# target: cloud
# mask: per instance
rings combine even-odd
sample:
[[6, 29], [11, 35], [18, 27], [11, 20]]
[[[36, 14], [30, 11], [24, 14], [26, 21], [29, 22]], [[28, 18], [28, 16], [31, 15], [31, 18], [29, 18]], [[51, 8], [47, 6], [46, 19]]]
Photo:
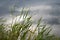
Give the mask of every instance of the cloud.
[[60, 6], [56, 7], [53, 7], [50, 13], [50, 15], [55, 16], [60, 16]]
[[[59, 16], [60, 18], [60, 10], [59, 12], [60, 8], [59, 10], [60, 7], [56, 8], [58, 7], [54, 7], [50, 5], [40, 5], [36, 6], [26, 7], [27, 8], [23, 10], [28, 10], [26, 9], [30, 8], [30, 13], [33, 15], [32, 20], [33, 18], [35, 24], [36, 20], [37, 20], [41, 17], [43, 17], [43, 21], [49, 23], [47, 24], [55, 25], [59, 25], [60, 23], [59, 19], [60, 21]], [[17, 11], [21, 11], [21, 8], [18, 8]]]
[[52, 28], [54, 30], [50, 31], [55, 35], [60, 37], [60, 25], [53, 25]]
[[48, 22], [47, 23], [47, 24], [56, 25], [60, 25], [60, 22], [58, 18], [56, 18], [52, 17], [52, 18], [45, 19], [44, 21]]
[[51, 9], [51, 6], [43, 5], [38, 5], [40, 6], [35, 6], [29, 7], [31, 11], [40, 10], [46, 10]]
[[[32, 11], [39, 10], [46, 10], [51, 9], [51, 6], [47, 5], [36, 5], [34, 6], [26, 7], [24, 8], [28, 9]], [[18, 8], [17, 11], [21, 11], [22, 8]]]
[[[22, 23], [24, 19], [23, 20], [23, 16], [22, 15], [20, 19], [20, 16], [14, 17], [10, 16], [8, 17], [4, 17], [7, 19], [6, 24], [12, 24], [16, 23], [17, 21], [17, 23], [21, 22]], [[12, 23], [12, 22], [13, 22], [14, 23]]]
[[[59, 31], [59, 26], [58, 25], [60, 25], [60, 19], [59, 19], [60, 18], [60, 0], [17, 0], [16, 2], [15, 0], [0, 0], [0, 16], [4, 16], [5, 15], [5, 17], [7, 16], [7, 17], [10, 16], [8, 15], [10, 10], [9, 7], [12, 7], [14, 4], [17, 4], [15, 5], [17, 7], [14, 13], [14, 14], [19, 14], [20, 13], [22, 7], [28, 8], [27, 9], [23, 9], [26, 10], [30, 8], [30, 14], [33, 16], [32, 18], [34, 20], [34, 23], [36, 23], [36, 20], [38, 20], [40, 17], [43, 17], [42, 21], [43, 20], [43, 22], [47, 22], [49, 25], [55, 25], [55, 27], [56, 27], [55, 30]], [[11, 19], [9, 19], [9, 22]], [[59, 32], [58, 33], [60, 34]], [[58, 28], [56, 29], [56, 28]], [[10, 17], [9, 17], [10, 18]], [[57, 26], [56, 25], [57, 25]]]

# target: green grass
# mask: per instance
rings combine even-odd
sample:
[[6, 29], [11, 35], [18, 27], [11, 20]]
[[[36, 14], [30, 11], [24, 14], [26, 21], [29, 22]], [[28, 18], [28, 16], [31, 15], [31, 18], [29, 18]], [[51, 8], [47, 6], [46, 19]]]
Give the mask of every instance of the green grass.
[[[28, 14], [28, 11], [24, 12], [23, 11], [22, 9], [21, 15], [20, 19], [21, 18], [23, 14], [23, 19], [24, 19], [23, 23], [18, 22], [20, 23], [16, 22], [12, 25], [9, 26], [9, 23], [7, 27], [6, 24], [2, 23], [1, 25], [0, 23], [0, 40], [58, 40], [60, 39], [56, 37], [52, 34], [50, 34], [50, 33], [52, 29], [49, 27], [46, 26], [48, 25], [42, 25], [42, 28], [40, 28], [41, 26], [41, 19], [43, 18], [40, 18], [37, 22], [36, 29], [35, 27], [34, 31], [32, 31], [29, 29], [33, 24], [32, 19], [31, 21], [31, 16], [27, 18]], [[6, 27], [10, 28], [8, 31], [6, 28]], [[32, 28], [33, 28], [33, 27], [32, 26]], [[37, 33], [36, 34], [36, 32], [37, 32]]]

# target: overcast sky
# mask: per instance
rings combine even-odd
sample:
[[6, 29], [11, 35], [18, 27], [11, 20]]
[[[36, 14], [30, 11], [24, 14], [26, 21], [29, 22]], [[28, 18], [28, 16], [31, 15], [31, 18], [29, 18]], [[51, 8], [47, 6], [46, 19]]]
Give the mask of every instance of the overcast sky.
[[33, 16], [34, 21], [36, 18], [36, 20], [40, 18], [41, 17], [43, 17], [43, 21], [50, 25], [52, 25], [54, 30], [54, 32], [57, 36], [59, 34], [60, 36], [60, 0], [0, 0], [0, 17], [3, 16], [9, 16], [11, 7], [15, 5], [16, 9], [16, 13], [15, 14], [17, 13], [18, 14], [21, 9], [21, 8], [25, 7], [26, 8], [30, 8], [30, 12]]

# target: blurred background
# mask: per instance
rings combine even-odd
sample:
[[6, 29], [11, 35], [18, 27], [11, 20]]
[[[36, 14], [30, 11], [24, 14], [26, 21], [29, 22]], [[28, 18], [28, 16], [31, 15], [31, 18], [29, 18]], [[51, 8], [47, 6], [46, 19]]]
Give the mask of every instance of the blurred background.
[[34, 24], [36, 24], [36, 22], [35, 21], [39, 19], [41, 16], [43, 19], [42, 18], [43, 22], [49, 25], [51, 25], [51, 26], [53, 30], [52, 31], [56, 36], [60, 36], [60, 0], [0, 0], [0, 17], [4, 17], [10, 20], [11, 17], [10, 16], [11, 13], [10, 12], [11, 8], [14, 7], [15, 7], [14, 13], [13, 14], [15, 15], [20, 14], [22, 8], [27, 8], [28, 9], [29, 7], [29, 14], [33, 16], [32, 19], [34, 20]]

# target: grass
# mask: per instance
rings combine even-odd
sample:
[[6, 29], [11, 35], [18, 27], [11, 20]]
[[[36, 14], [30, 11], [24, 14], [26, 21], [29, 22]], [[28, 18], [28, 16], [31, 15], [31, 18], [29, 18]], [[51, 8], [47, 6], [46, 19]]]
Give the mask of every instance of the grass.
[[[41, 20], [42, 18], [39, 19], [37, 23], [36, 28], [33, 30], [35, 31], [33, 31], [29, 29], [31, 26], [33, 27], [31, 28], [35, 28], [32, 26], [33, 24], [33, 23], [31, 19], [31, 15], [30, 17], [26, 17], [28, 16], [28, 11], [24, 12], [22, 11], [24, 10], [22, 10], [20, 18], [23, 16], [24, 21], [22, 23], [18, 22], [20, 23], [16, 22], [12, 25], [9, 26], [9, 23], [8, 26], [6, 24], [2, 23], [0, 25], [0, 40], [60, 40], [60, 39], [56, 37], [52, 34], [50, 34], [50, 33], [52, 29], [49, 27], [46, 26], [48, 25], [42, 25], [42, 29], [41, 26]], [[8, 31], [6, 28], [6, 27], [10, 28]]]

